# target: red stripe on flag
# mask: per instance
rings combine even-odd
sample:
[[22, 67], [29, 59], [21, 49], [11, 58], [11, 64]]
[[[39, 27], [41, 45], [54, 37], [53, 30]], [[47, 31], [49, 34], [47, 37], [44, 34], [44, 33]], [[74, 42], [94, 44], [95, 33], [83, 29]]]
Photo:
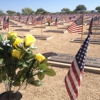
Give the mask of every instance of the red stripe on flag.
[[67, 82], [67, 78], [66, 80], [67, 76], [66, 75], [65, 80], [65, 85], [69, 95], [71, 99], [71, 100], [75, 100], [74, 99], [71, 92]]
[[67, 29], [69, 33], [83, 32], [82, 31], [82, 25], [77, 26], [75, 23], [72, 23]]

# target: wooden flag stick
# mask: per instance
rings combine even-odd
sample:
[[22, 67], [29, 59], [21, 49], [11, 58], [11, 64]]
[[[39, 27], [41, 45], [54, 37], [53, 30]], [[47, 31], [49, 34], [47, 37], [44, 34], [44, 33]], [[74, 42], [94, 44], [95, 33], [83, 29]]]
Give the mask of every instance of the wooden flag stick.
[[41, 18], [41, 36], [42, 34], [42, 16]]
[[94, 37], [92, 38], [96, 38], [95, 37], [97, 27], [96, 25], [95, 34], [94, 32]]
[[[97, 24], [95, 31], [94, 37], [92, 38], [95, 38], [96, 30], [98, 25]], [[100, 17], [98, 22], [99, 24], [100, 21]]]
[[42, 34], [42, 20], [41, 22], [41, 36]]
[[89, 35], [91, 31], [92, 33], [92, 29], [93, 21], [93, 17], [92, 17], [89, 28], [89, 33], [88, 33]]
[[9, 24], [10, 18], [8, 16], [8, 33], [9, 31]]
[[81, 46], [83, 42], [82, 40], [83, 38], [83, 25], [84, 17], [83, 19], [84, 15], [82, 15], [82, 28], [81, 39]]

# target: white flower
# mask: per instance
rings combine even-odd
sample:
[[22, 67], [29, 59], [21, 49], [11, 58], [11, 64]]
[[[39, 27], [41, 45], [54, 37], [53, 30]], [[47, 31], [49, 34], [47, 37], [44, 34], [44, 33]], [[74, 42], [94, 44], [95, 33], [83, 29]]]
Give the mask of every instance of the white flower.
[[22, 43], [20, 43], [19, 46], [20, 47], [22, 48], [24, 44]]
[[25, 51], [27, 52], [29, 49], [28, 47]]
[[13, 46], [8, 43], [7, 44], [7, 45], [7, 46], [11, 47]]
[[3, 43], [1, 44], [5, 45], [9, 43], [11, 41], [9, 40], [5, 40], [1, 42]]
[[30, 47], [30, 48], [35, 49], [37, 48], [33, 43]]
[[43, 70], [39, 70], [39, 72], [43, 72]]

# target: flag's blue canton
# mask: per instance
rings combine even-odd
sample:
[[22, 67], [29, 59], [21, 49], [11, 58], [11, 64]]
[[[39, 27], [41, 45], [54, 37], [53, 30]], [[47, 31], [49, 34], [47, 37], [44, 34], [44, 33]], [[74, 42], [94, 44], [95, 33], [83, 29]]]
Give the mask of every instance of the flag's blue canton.
[[97, 17], [94, 17], [93, 21], [99, 21], [99, 17], [95, 16]]
[[6, 17], [4, 17], [4, 22], [6, 22]]
[[75, 57], [76, 59], [77, 64], [81, 72], [84, 68], [85, 62], [85, 61], [87, 50], [89, 42], [89, 39], [92, 33], [92, 31], [88, 36], [84, 42], [82, 46], [78, 52]]

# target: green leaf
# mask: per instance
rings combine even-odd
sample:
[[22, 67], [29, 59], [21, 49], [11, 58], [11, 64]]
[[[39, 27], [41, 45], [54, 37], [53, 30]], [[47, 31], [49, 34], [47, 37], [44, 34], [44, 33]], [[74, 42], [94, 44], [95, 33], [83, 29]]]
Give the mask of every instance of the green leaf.
[[5, 59], [0, 58], [0, 65], [2, 65], [4, 60]]
[[25, 63], [22, 64], [22, 65], [24, 68], [29, 66]]
[[33, 51], [29, 50], [24, 51], [28, 54], [32, 54], [32, 52]]
[[3, 50], [2, 46], [1, 48], [0, 46], [0, 50]]
[[30, 63], [34, 58], [30, 58], [32, 59], [27, 60], [26, 63]]
[[44, 84], [40, 81], [38, 80], [36, 80], [30, 83], [31, 84], [35, 86], [40, 86]]
[[19, 80], [20, 80], [21, 76], [24, 75], [24, 71], [22, 70], [18, 72], [16, 76], [16, 79]]
[[31, 52], [30, 54], [25, 54], [25, 60], [30, 60], [28, 59], [34, 58], [34, 56]]
[[18, 61], [18, 65], [22, 65], [24, 63], [24, 59], [23, 61], [22, 59]]
[[47, 59], [46, 59], [42, 61], [41, 64], [45, 64], [44, 63], [48, 66], [50, 66], [50, 64], [49, 64]]
[[7, 52], [11, 54], [13, 49], [13, 48], [10, 47]]
[[39, 69], [44, 71], [45, 70], [47, 69], [47, 65], [45, 64], [40, 64], [39, 67]]
[[54, 70], [49, 68], [47, 68], [44, 72], [44, 74], [46, 74], [50, 76], [55, 76], [56, 74]]
[[40, 63], [47, 63], [47, 59], [45, 59]]
[[16, 38], [14, 35], [11, 36], [7, 39], [10, 40], [10, 44], [13, 44]]
[[20, 81], [23, 82], [24, 82], [25, 78], [24, 74], [23, 76], [20, 77]]
[[36, 60], [33, 65], [33, 67], [34, 69], [38, 67], [40, 64], [41, 63], [37, 60]]
[[28, 78], [27, 81], [29, 83], [34, 82], [34, 78], [32, 77], [30, 78]]
[[4, 81], [3, 80], [5, 81], [7, 77], [6, 78], [6, 73], [2, 72], [0, 72], [0, 81]]
[[41, 81], [43, 79], [45, 75], [44, 74], [43, 72], [39, 72], [38, 75], [38, 77]]
[[4, 39], [2, 34], [0, 32], [0, 41], [1, 43]]

